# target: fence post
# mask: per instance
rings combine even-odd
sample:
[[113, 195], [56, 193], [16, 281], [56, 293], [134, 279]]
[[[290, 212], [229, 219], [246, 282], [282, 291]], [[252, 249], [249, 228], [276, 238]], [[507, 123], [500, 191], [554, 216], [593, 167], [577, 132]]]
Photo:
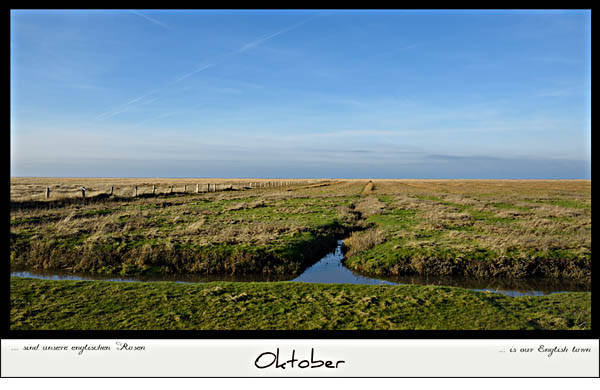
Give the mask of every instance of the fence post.
[[187, 191], [187, 186], [188, 185], [184, 184], [184, 193], [188, 192]]
[[196, 184], [196, 193], [199, 193], [199, 184]]
[[213, 186], [215, 187], [213, 189], [215, 190], [212, 192], [216, 192], [217, 190], [217, 185], [216, 182]]
[[45, 194], [45, 198], [48, 199], [50, 195], [50, 191], [49, 187], [46, 187]]
[[173, 191], [173, 185], [171, 185], [170, 188], [170, 192], [172, 195]]
[[152, 194], [155, 195], [155, 185], [153, 185], [152, 188]]
[[110, 189], [109, 196], [112, 196], [113, 194], [113, 186], [111, 186]]
[[135, 186], [135, 195], [133, 196], [137, 197], [138, 195], [138, 186]]
[[81, 187], [82, 194], [82, 198], [85, 198], [85, 194], [86, 190], [85, 187]]

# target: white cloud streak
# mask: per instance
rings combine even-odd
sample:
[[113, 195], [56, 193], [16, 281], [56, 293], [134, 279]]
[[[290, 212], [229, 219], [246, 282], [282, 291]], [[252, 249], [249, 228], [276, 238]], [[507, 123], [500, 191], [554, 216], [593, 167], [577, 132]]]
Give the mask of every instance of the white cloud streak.
[[129, 111], [134, 108], [141, 106], [150, 104], [158, 99], [157, 97], [138, 103], [139, 102], [146, 97], [151, 95], [159, 91], [159, 89], [155, 89], [153, 90], [133, 99], [118, 107], [114, 108], [99, 115], [94, 118], [93, 117], [93, 121], [104, 120], [112, 117], [121, 113]]
[[212, 67], [222, 62], [226, 58], [246, 51], [252, 48], [256, 47], [273, 38], [295, 29], [316, 17], [316, 14], [295, 24], [273, 33], [268, 34], [247, 43], [243, 45], [238, 49], [217, 57], [208, 63], [203, 65], [197, 69], [184, 75], [179, 77], [173, 81], [173, 84], [181, 81], [197, 73]]
[[183, 75], [175, 79], [172, 83], [173, 84], [177, 83], [197, 73], [212, 67], [216, 65], [218, 63], [209, 63], [204, 65], [203, 65], [195, 70], [186, 74]]
[[139, 12], [132, 10], [130, 10], [130, 12], [149, 21], [166, 29], [171, 30], [171, 29], [169, 26], [162, 22], [152, 18]]
[[297, 23], [274, 33], [269, 34], [253, 41], [247, 43], [238, 49], [235, 53], [240, 53], [260, 45], [265, 42], [279, 35], [283, 34], [296, 28], [304, 24], [312, 19], [316, 17], [316, 15], [314, 15]]
[[[216, 57], [212, 59], [198, 68], [190, 72], [178, 77], [163, 87], [155, 89], [120, 106], [96, 116], [93, 120], [104, 120], [110, 118], [139, 106], [135, 104], [145, 97], [158, 92], [169, 86], [176, 84], [200, 72], [215, 66], [222, 62], [226, 58], [243, 52], [258, 46], [271, 39], [297, 28], [318, 16], [317, 14], [312, 16], [276, 32], [266, 35], [245, 44], [235, 50]], [[130, 11], [139, 16], [147, 19], [164, 27], [169, 28], [163, 23], [155, 20], [135, 11]], [[145, 104], [150, 104], [146, 102]]]

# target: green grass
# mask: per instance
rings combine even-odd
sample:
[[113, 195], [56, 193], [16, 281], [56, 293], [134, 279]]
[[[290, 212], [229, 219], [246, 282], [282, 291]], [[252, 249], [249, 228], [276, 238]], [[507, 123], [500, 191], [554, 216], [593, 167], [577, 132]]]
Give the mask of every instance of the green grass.
[[[353, 270], [372, 275], [461, 275], [515, 279], [540, 276], [586, 283], [591, 279], [591, 181], [437, 181], [338, 181], [253, 190], [129, 197], [11, 201], [10, 264], [39, 269], [122, 274], [194, 273], [223, 275], [260, 273], [295, 274], [333, 248], [337, 238], [345, 234], [346, 265]], [[187, 285], [167, 282], [132, 283], [51, 281], [11, 278], [11, 329], [568, 329], [591, 329], [591, 293], [572, 293], [516, 298], [449, 287], [324, 285], [285, 282], [267, 283], [212, 283]], [[27, 194], [27, 181], [20, 190], [11, 184], [11, 192]], [[32, 183], [31, 191], [42, 194], [40, 183]]]
[[334, 238], [355, 232], [354, 249], [348, 241], [349, 257], [346, 264], [355, 271], [384, 275], [407, 274], [467, 275], [481, 277], [553, 277], [590, 281], [591, 274], [591, 182], [587, 181], [452, 181], [337, 181], [279, 189], [265, 189], [197, 194], [193, 193], [127, 198], [104, 198], [87, 203], [77, 200], [49, 202], [53, 207], [43, 208], [43, 203], [11, 202], [11, 265], [35, 268], [54, 268], [85, 272], [143, 272], [148, 268], [159, 269], [166, 273], [296, 273], [333, 247]]
[[349, 194], [327, 193], [312, 197], [275, 191], [265, 192], [259, 197], [256, 192], [193, 194], [139, 198], [119, 201], [118, 207], [106, 207], [95, 202], [83, 208], [78, 204], [56, 210], [50, 219], [46, 210], [31, 209], [13, 210], [11, 217], [11, 261], [14, 266], [40, 268], [68, 269], [86, 272], [140, 273], [151, 267], [170, 273], [192, 272], [201, 273], [297, 273], [335, 246], [335, 238], [356, 227], [349, 207], [358, 197], [358, 187]]
[[555, 200], [551, 200], [547, 202], [550, 204], [562, 207], [580, 209], [591, 209], [591, 204], [582, 202], [565, 199], [557, 199]]
[[171, 282], [125, 283], [90, 281], [50, 281], [11, 277], [11, 329], [56, 329], [60, 330], [83, 329], [92, 330], [109, 329], [128, 330], [163, 329], [231, 330], [370, 329], [400, 330], [415, 329], [591, 329], [591, 293], [564, 293], [538, 297], [524, 297], [514, 298], [492, 293], [481, 293], [458, 288], [427, 286], [324, 285], [286, 282], [264, 283], [235, 283], [217, 282], [202, 284], [180, 284]]
[[591, 280], [591, 203], [589, 182], [543, 181], [536, 182], [488, 181], [426, 181], [401, 183], [387, 182], [376, 183], [375, 189], [363, 201], [372, 205], [366, 221], [373, 225], [369, 229], [382, 232], [376, 242], [372, 241], [373, 234], [360, 232], [345, 240], [345, 249], [348, 254], [345, 264], [354, 271], [374, 275], [401, 275], [406, 274], [517, 278], [546, 277], [573, 279], [588, 284]]

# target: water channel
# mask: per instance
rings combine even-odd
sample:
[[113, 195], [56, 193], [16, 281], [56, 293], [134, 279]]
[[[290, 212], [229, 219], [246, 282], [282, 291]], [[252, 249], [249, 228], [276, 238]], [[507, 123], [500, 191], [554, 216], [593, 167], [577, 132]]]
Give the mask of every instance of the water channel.
[[477, 291], [487, 291], [511, 296], [540, 295], [571, 291], [591, 291], [590, 286], [583, 286], [567, 281], [559, 281], [548, 279], [524, 279], [516, 280], [494, 279], [482, 279], [461, 277], [427, 276], [407, 276], [372, 278], [355, 273], [343, 265], [342, 240], [339, 240], [336, 248], [307, 269], [297, 277], [286, 275], [177, 275], [122, 277], [106, 276], [91, 274], [77, 274], [57, 271], [23, 270], [15, 270], [11, 272], [11, 276], [55, 280], [100, 280], [122, 282], [162, 281], [172, 281], [182, 283], [202, 283], [214, 281], [258, 281], [262, 282], [285, 281], [312, 283], [334, 283], [399, 285], [401, 284], [451, 286], [465, 288]]

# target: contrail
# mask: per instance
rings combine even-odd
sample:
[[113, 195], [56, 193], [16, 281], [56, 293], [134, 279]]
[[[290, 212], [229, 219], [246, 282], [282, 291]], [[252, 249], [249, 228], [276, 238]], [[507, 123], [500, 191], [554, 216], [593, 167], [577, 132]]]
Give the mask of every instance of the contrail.
[[182, 76], [181, 76], [172, 82], [177, 83], [199, 72], [214, 66], [216, 65], [225, 58], [243, 52], [259, 45], [279, 35], [283, 34], [296, 28], [304, 24], [319, 15], [314, 15], [297, 23], [281, 30], [267, 35], [247, 43], [243, 45], [239, 48], [235, 50], [215, 58], [214, 60], [209, 63], [204, 65], [193, 71]]
[[[207, 63], [194, 70], [179, 77], [160, 88], [157, 88], [139, 97], [133, 99], [118, 107], [96, 116], [93, 120], [107, 119], [123, 112], [127, 111], [133, 107], [135, 103], [147, 96], [160, 91], [166, 87], [180, 82], [197, 73], [217, 65], [226, 58], [243, 52], [260, 45], [265, 42], [277, 36], [292, 30], [319, 16], [319, 14], [317, 14], [276, 32], [264, 36], [249, 42], [241, 46], [240, 48], [216, 57]], [[139, 16], [147, 19], [166, 28], [170, 28], [163, 23], [146, 16], [138, 12], [132, 10], [131, 12]], [[149, 104], [148, 102], [143, 104]]]
[[277, 36], [292, 30], [304, 24], [310, 20], [316, 17], [318, 15], [314, 15], [293, 25], [276, 32], [270, 34], [258, 39], [248, 43], [242, 46], [242, 47], [235, 51], [235, 53], [239, 53], [259, 45], [266, 41], [271, 39]]
[[144, 18], [149, 21], [155, 24], [162, 26], [162, 27], [170, 30], [171, 28], [167, 25], [166, 24], [159, 21], [134, 10], [130, 10], [132, 13], [140, 17]]
[[197, 69], [182, 76], [181, 76], [172, 82], [174, 84], [179, 82], [199, 72], [214, 66], [218, 63], [208, 63], [210, 64], [206, 64]]
[[[144, 98], [155, 93], [159, 91], [159, 89], [155, 89], [142, 95], [129, 101], [118, 107], [114, 108], [99, 115], [93, 118], [93, 120], [107, 119], [120, 113], [125, 112], [132, 108], [134, 104], [138, 102]], [[159, 98], [157, 97], [143, 103], [143, 105], [149, 104], [157, 100]]]

